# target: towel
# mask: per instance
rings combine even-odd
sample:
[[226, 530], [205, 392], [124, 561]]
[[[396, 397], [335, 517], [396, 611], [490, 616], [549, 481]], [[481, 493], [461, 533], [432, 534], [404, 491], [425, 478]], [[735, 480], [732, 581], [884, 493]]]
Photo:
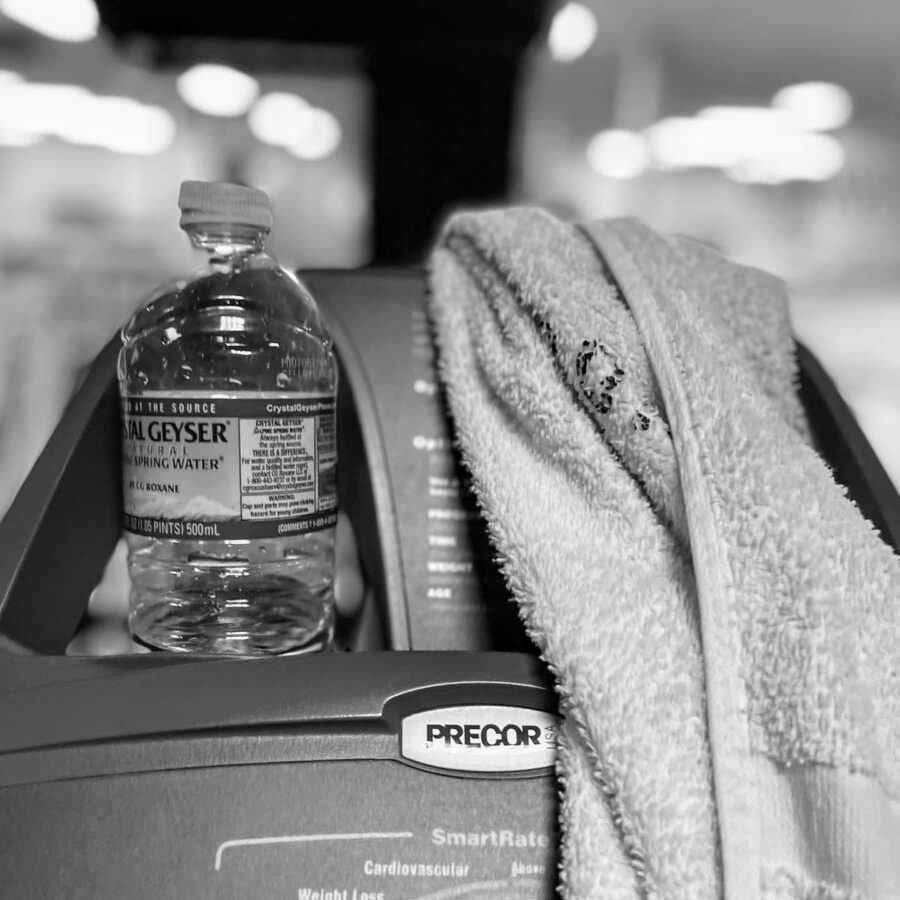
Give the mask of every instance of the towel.
[[806, 898], [900, 898], [900, 561], [850, 501], [814, 448], [795, 388], [796, 370], [784, 284], [766, 273], [731, 263], [697, 240], [663, 237], [635, 220], [608, 220], [577, 228], [534, 208], [458, 213], [445, 226], [429, 262], [429, 306], [455, 433], [499, 561], [526, 628], [555, 679], [563, 720], [557, 769], [562, 788], [559, 890], [570, 898]]

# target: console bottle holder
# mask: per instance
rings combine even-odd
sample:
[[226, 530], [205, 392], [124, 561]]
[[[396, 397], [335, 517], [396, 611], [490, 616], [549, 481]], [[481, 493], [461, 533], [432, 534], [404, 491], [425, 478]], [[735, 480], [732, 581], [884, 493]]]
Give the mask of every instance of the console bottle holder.
[[[349, 652], [244, 661], [162, 653], [90, 658], [62, 655], [85, 614], [88, 599], [120, 537], [119, 405], [115, 375], [116, 338], [99, 354], [0, 527], [0, 836], [0, 883], [11, 897], [277, 897], [357, 900], [457, 897], [551, 897], [555, 880], [555, 784], [552, 773], [554, 695], [493, 566], [480, 520], [462, 479], [436, 377], [420, 271], [305, 273], [330, 325], [342, 369], [338, 424], [340, 505], [354, 524], [368, 594], [362, 616], [343, 636]], [[820, 451], [861, 510], [893, 547], [900, 545], [900, 498], [828, 376], [805, 348], [798, 347], [802, 396]]]

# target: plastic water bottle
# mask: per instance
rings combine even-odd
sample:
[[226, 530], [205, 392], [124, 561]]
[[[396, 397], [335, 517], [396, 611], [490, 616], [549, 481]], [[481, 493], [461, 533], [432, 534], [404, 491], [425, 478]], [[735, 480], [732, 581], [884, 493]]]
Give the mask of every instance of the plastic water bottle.
[[123, 328], [118, 370], [122, 407], [124, 521], [129, 549], [130, 627], [136, 640], [155, 649], [231, 655], [264, 655], [312, 651], [330, 647], [333, 630], [333, 547], [336, 516], [336, 413], [337, 369], [331, 342], [310, 292], [264, 249], [273, 220], [268, 196], [260, 190], [232, 184], [187, 181], [180, 190], [181, 225], [195, 247], [207, 255], [207, 266], [190, 280], [162, 286]]

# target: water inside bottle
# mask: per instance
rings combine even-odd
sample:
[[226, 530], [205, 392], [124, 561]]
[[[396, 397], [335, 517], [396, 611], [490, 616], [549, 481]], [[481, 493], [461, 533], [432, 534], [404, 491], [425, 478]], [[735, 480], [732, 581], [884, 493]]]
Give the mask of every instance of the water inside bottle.
[[[334, 527], [301, 535], [253, 540], [204, 539], [202, 534], [195, 540], [156, 538], [127, 533], [131, 586], [129, 623], [136, 640], [151, 648], [198, 653], [251, 656], [306, 652], [329, 648], [333, 632], [333, 575]], [[189, 513], [213, 530], [219, 521], [237, 512], [210, 498], [192, 497]], [[137, 510], [144, 515], [164, 515], [171, 498], [159, 493]], [[184, 392], [153, 391], [142, 394], [145, 398], [181, 400]], [[208, 393], [210, 399], [246, 399], [246, 392]], [[261, 392], [253, 396], [283, 400], [288, 395], [278, 392]], [[199, 391], [190, 392], [196, 400]]]

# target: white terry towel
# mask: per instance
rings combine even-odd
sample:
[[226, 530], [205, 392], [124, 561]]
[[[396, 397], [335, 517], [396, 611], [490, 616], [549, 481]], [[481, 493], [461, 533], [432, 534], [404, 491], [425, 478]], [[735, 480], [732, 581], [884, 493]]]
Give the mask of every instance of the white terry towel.
[[770, 275], [730, 263], [695, 241], [663, 238], [634, 220], [611, 220], [576, 229], [535, 208], [457, 214], [447, 224], [430, 261], [430, 304], [455, 430], [503, 570], [530, 634], [555, 677], [565, 718], [558, 770], [563, 787], [560, 884], [571, 898], [900, 898], [900, 560], [862, 517], [811, 446], [794, 385], [793, 347], [783, 285]]

